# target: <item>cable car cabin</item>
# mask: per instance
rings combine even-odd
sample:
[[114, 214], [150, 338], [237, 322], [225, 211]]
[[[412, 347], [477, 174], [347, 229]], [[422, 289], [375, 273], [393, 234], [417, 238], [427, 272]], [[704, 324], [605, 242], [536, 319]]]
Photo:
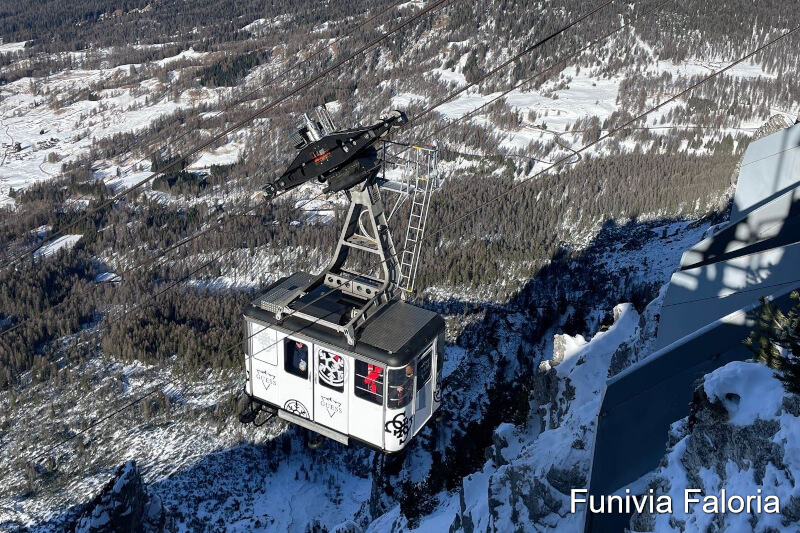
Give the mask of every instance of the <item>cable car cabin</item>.
[[[289, 316], [280, 324], [268, 309], [271, 301], [307, 280], [308, 274], [299, 273], [273, 284], [266, 293], [245, 308], [246, 344], [245, 348], [246, 392], [259, 407], [288, 421], [345, 444], [355, 440], [388, 453], [401, 451], [439, 408], [445, 323], [439, 314], [396, 300], [390, 301], [365, 323], [354, 346], [350, 346], [342, 335], [311, 321]], [[338, 289], [328, 291], [326, 295], [305, 309], [305, 314], [319, 317], [346, 316], [353, 306], [347, 294]], [[304, 300], [311, 301], [319, 295], [308, 295]]]
[[305, 116], [305, 123], [292, 138], [298, 154], [284, 174], [262, 187], [266, 199], [314, 179], [325, 184], [328, 192], [345, 191], [350, 204], [333, 256], [327, 268], [313, 276], [300, 271], [275, 283], [264, 294], [245, 308], [246, 406], [239, 416], [240, 422], [261, 425], [274, 415], [345, 444], [356, 440], [388, 453], [401, 451], [439, 408], [445, 322], [438, 314], [404, 302], [413, 289], [432, 191], [437, 181], [438, 149], [414, 146], [415, 160], [405, 166], [416, 176], [403, 182], [398, 192], [412, 201], [403, 254], [396, 254], [379, 188], [388, 178], [377, 178], [387, 161], [380, 161], [376, 144], [394, 128], [408, 122], [403, 112], [394, 111], [372, 126], [336, 131], [325, 109], [318, 109], [318, 123]]

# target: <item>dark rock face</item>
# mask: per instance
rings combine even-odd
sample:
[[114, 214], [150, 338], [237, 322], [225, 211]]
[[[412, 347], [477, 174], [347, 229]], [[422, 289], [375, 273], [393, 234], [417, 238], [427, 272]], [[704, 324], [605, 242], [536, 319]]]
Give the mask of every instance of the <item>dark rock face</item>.
[[[705, 486], [702, 475], [702, 470], [709, 470], [717, 473], [725, 483], [729, 463], [735, 463], [740, 470], [751, 470], [756, 485], [764, 485], [766, 466], [770, 465], [779, 470], [789, 471], [784, 461], [785, 450], [782, 444], [775, 441], [775, 437], [781, 426], [779, 419], [756, 419], [752, 424], [743, 426], [730, 423], [728, 410], [721, 401], [709, 399], [701, 382], [695, 391], [689, 416], [673, 425], [668, 438], [669, 452], [682, 441], [685, 447], [680, 461], [685, 470], [687, 486], [700, 488], [705, 493], [710, 493]], [[646, 512], [633, 515], [629, 525], [632, 532], [648, 532], [657, 529], [655, 515]], [[800, 520], [800, 499], [783, 504], [782, 509], [786, 524]], [[650, 481], [649, 487], [656, 495], [669, 493], [670, 479], [657, 476]], [[708, 531], [725, 531], [726, 525], [723, 514], [717, 514], [711, 521]], [[675, 518], [670, 521], [670, 527], [682, 531], [688, 531], [685, 521]], [[797, 409], [796, 400], [784, 399], [784, 410]], [[732, 393], [725, 397], [732, 402], [738, 402], [738, 396]], [[752, 522], [753, 530], [757, 530], [758, 516], [753, 515]], [[662, 461], [662, 467], [668, 462], [666, 456]]]
[[498, 508], [508, 505], [512, 510], [512, 517], [515, 522], [521, 522], [519, 511], [524, 507], [528, 515], [527, 520], [536, 523], [551, 514], [559, 512], [563, 504], [561, 500], [551, 487], [537, 478], [533, 469], [530, 465], [521, 465], [505, 469], [493, 479], [490, 488], [490, 494], [503, 494], [508, 496], [508, 500], [501, 500], [490, 496], [489, 503], [489, 511], [495, 520], [499, 519]]
[[[540, 405], [539, 415], [542, 415], [542, 426], [540, 430], [551, 429], [559, 426], [566, 411], [563, 404], [559, 401], [560, 383], [556, 369], [552, 367], [549, 361], [540, 364], [539, 371], [534, 374], [533, 378], [531, 395]], [[549, 404], [550, 410], [543, 407]]]
[[75, 533], [143, 533], [147, 531], [158, 531], [162, 529], [164, 520], [160, 502], [149, 498], [139, 470], [134, 461], [129, 461], [120, 467], [114, 476], [88, 506], [74, 528]]
[[741, 469], [752, 468], [755, 480], [758, 484], [762, 484], [766, 465], [770, 463], [780, 469], [784, 469], [783, 459], [784, 451], [782, 446], [773, 441], [774, 436], [780, 428], [780, 423], [776, 420], [756, 420], [753, 425], [740, 427], [728, 423], [728, 411], [718, 402], [711, 402], [702, 388], [696, 390], [690, 414], [688, 428], [691, 432], [683, 462], [692, 486], [703, 486], [699, 474], [700, 468], [711, 468], [720, 473], [725, 472], [725, 466], [728, 461], [734, 461]]
[[610, 378], [618, 374], [635, 362], [636, 352], [633, 342], [627, 342], [620, 344], [613, 354], [609, 368], [608, 378]]
[[570, 496], [572, 489], [585, 488], [587, 483], [585, 473], [577, 465], [573, 465], [571, 469], [567, 470], [551, 466], [546, 476], [547, 480], [553, 488], [562, 494]]

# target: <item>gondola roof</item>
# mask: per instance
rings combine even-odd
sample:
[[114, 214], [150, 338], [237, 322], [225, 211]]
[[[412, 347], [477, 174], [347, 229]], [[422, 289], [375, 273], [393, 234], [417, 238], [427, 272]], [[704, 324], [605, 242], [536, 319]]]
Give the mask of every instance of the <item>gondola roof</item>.
[[[293, 278], [309, 276], [303, 272], [289, 277], [284, 277], [269, 286], [265, 292], [245, 307], [243, 315], [274, 327], [282, 332], [318, 340], [323, 343], [357, 355], [361, 355], [391, 367], [400, 367], [408, 364], [445, 329], [444, 319], [436, 313], [398, 300], [390, 301], [368, 320], [360, 330], [354, 346], [349, 346], [343, 334], [317, 323], [290, 315], [279, 323], [275, 318], [275, 314], [263, 307], [269, 307], [269, 302], [285, 293], [294, 283]], [[352, 298], [340, 290], [320, 287], [325, 290], [319, 294], [310, 293], [297, 301], [297, 309], [302, 308], [304, 314], [330, 320], [332, 316], [344, 316], [348, 308], [348, 300]]]

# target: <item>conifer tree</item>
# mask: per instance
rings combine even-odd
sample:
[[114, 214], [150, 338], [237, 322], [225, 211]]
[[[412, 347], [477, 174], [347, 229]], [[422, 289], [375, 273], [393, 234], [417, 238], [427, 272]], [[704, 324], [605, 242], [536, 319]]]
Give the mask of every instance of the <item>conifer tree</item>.
[[745, 343], [755, 355], [756, 359], [777, 371], [777, 376], [789, 393], [800, 394], [800, 295], [795, 290], [790, 297], [797, 302], [792, 309], [785, 313], [776, 306], [762, 298], [762, 307], [759, 313], [758, 327], [748, 338]]

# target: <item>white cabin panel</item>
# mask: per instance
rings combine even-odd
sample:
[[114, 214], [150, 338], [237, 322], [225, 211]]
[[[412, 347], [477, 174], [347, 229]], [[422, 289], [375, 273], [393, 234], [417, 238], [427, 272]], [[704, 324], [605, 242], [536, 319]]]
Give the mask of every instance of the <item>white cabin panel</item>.
[[384, 449], [389, 452], [394, 452], [402, 450], [408, 443], [413, 435], [415, 415], [414, 414], [414, 403], [412, 400], [406, 407], [392, 410], [387, 409], [383, 426], [384, 434]]
[[256, 398], [274, 405], [279, 405], [280, 400], [279, 383], [279, 371], [277, 366], [269, 365], [253, 358], [252, 363], [251, 379], [252, 395]]
[[250, 349], [249, 353], [254, 359], [273, 366], [277, 366], [278, 362], [279, 340], [286, 336], [269, 327], [253, 322], [248, 322], [248, 334], [250, 345]]
[[250, 394], [259, 399], [276, 405], [280, 402], [279, 393], [279, 383], [280, 368], [278, 364], [278, 355], [279, 345], [284, 335], [270, 328], [254, 322], [248, 321], [248, 336], [249, 382]]
[[384, 405], [386, 370], [384, 366], [348, 357], [352, 369], [349, 380], [353, 387], [349, 391], [349, 406], [348, 427], [350, 435], [379, 448], [383, 448], [384, 438]]
[[349, 415], [348, 404], [348, 378], [350, 369], [349, 358], [337, 351], [322, 345], [316, 345], [314, 364], [316, 382], [314, 386], [315, 421], [320, 424], [344, 434], [348, 434], [348, 419]]
[[279, 407], [297, 416], [314, 421], [313, 373], [311, 369], [311, 361], [314, 345], [306, 340], [286, 335], [279, 344]]

